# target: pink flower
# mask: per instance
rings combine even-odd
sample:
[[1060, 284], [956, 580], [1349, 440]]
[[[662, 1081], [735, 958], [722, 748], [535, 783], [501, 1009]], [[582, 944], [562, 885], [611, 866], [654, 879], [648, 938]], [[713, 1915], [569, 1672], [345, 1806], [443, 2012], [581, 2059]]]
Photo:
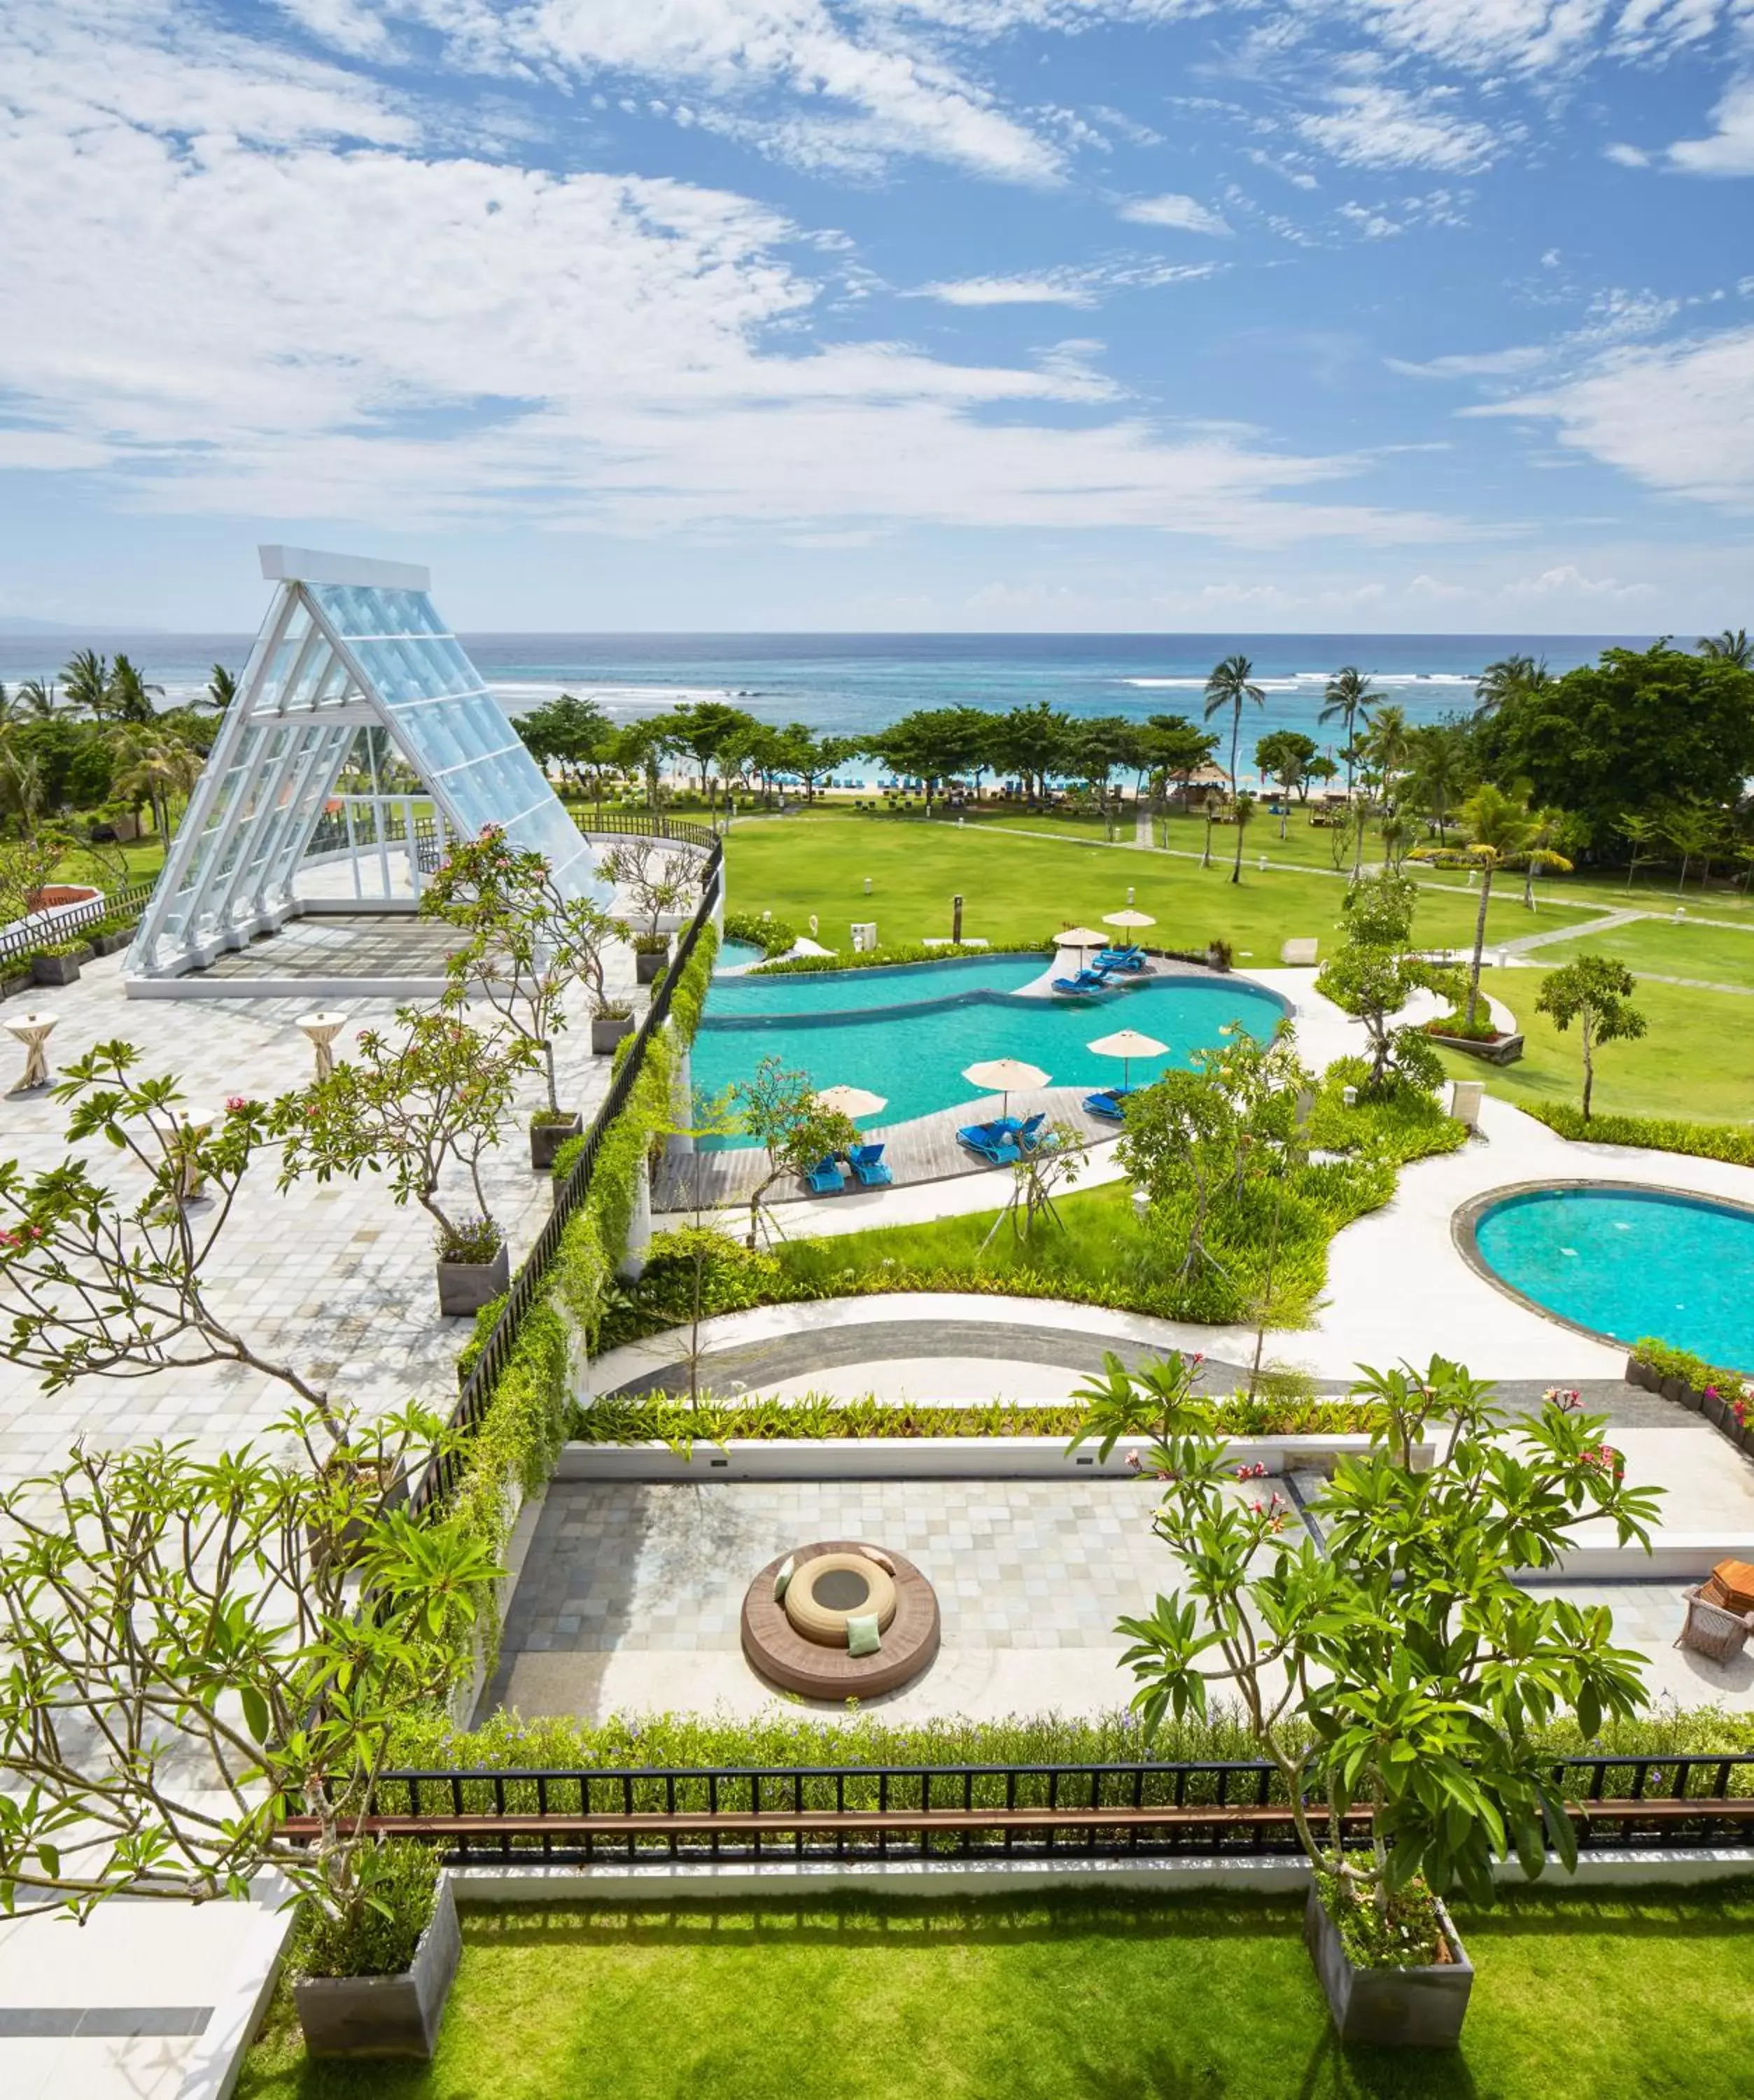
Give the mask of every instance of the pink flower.
[[1135, 1472], [1140, 1470], [1142, 1464], [1140, 1454], [1135, 1451], [1127, 1453], [1125, 1462], [1128, 1470]]

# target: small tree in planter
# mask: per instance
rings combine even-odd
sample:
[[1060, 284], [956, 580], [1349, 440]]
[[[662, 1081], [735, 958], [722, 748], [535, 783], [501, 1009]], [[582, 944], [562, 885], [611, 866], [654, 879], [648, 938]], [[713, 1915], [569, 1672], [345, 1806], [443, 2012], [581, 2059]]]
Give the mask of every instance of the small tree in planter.
[[341, 1470], [324, 1462], [308, 1410], [275, 1425], [295, 1450], [274, 1458], [252, 1446], [205, 1460], [179, 1445], [100, 1453], [82, 1445], [55, 1471], [0, 1493], [0, 1612], [7, 1628], [7, 1669], [0, 1677], [0, 1902], [8, 1913], [58, 1909], [82, 1918], [110, 1897], [193, 1902], [247, 1896], [253, 1877], [271, 1868], [289, 1882], [302, 1908], [297, 1961], [309, 1975], [370, 1981], [299, 1985], [297, 2003], [311, 2047], [322, 2052], [341, 2032], [333, 2001], [344, 2000], [349, 2049], [429, 2055], [456, 1955], [455, 1909], [431, 1863], [377, 1842], [364, 1825], [395, 1724], [412, 1704], [440, 1696], [499, 1568], [461, 1524], [384, 1510], [374, 1482], [410, 1447], [444, 1448], [438, 1418], [412, 1409], [368, 1423], [343, 1410], [339, 1426], [361, 1465]]
[[[1316, 1510], [1328, 1542], [1324, 1554], [1278, 1500], [1244, 1500], [1217, 1436], [1162, 1429], [1162, 1396], [1145, 1394], [1130, 1409], [1106, 1386], [1094, 1392], [1084, 1436], [1143, 1435], [1153, 1440], [1152, 1471], [1166, 1483], [1154, 1528], [1179, 1562], [1183, 1585], [1146, 1616], [1120, 1621], [1148, 1734], [1169, 1715], [1203, 1714], [1210, 1683], [1232, 1686], [1260, 1751], [1278, 1773], [1315, 1877], [1306, 1928], [1343, 2039], [1453, 2042], [1465, 2006], [1465, 1963], [1439, 1899], [1452, 1886], [1479, 1903], [1492, 1899], [1493, 1863], [1514, 1855], [1531, 1877], [1544, 1871], [1549, 1846], [1568, 1871], [1576, 1864], [1576, 1831], [1533, 1731], [1569, 1710], [1587, 1737], [1645, 1703], [1637, 1654], [1613, 1645], [1611, 1613], [1519, 1588], [1518, 1573], [1555, 1567], [1577, 1521], [1609, 1518], [1620, 1543], [1647, 1542], [1659, 1494], [1625, 1485], [1620, 1455], [1602, 1440], [1606, 1418], [1584, 1415], [1567, 1396], [1512, 1424], [1465, 1370], [1434, 1357], [1426, 1370], [1365, 1371], [1355, 1393], [1383, 1408], [1368, 1460], [1342, 1460]], [[1420, 1471], [1412, 1460], [1428, 1429], [1439, 1434], [1437, 1462]], [[1346, 1819], [1368, 1820], [1368, 1846], [1342, 1843]]]
[[1594, 1050], [1613, 1041], [1637, 1039], [1646, 1032], [1646, 1016], [1629, 1003], [1637, 986], [1631, 973], [1623, 965], [1603, 955], [1584, 955], [1549, 974], [1542, 981], [1536, 1001], [1536, 1009], [1549, 1015], [1559, 1031], [1567, 1032], [1574, 1020], [1580, 1023], [1583, 1075], [1581, 1113], [1586, 1123], [1591, 1115]]
[[[425, 1012], [406, 1008], [398, 1011], [399, 1040], [372, 1029], [359, 1031], [359, 1061], [339, 1061], [329, 1077], [275, 1104], [271, 1127], [284, 1140], [281, 1186], [308, 1172], [324, 1183], [334, 1176], [389, 1171], [394, 1202], [417, 1202], [436, 1227], [441, 1311], [448, 1315], [472, 1313], [508, 1286], [509, 1260], [503, 1233], [491, 1215], [480, 1177], [482, 1155], [498, 1141], [519, 1074], [534, 1066], [538, 1052], [528, 1037], [475, 1030], [448, 1008]], [[445, 1167], [452, 1160], [468, 1173], [478, 1207], [472, 1218], [440, 1202], [439, 1190]]]
[[777, 1056], [760, 1060], [754, 1079], [730, 1090], [742, 1129], [768, 1152], [768, 1174], [751, 1190], [746, 1246], [752, 1251], [756, 1246], [765, 1200], [774, 1184], [787, 1175], [804, 1176], [822, 1161], [844, 1153], [861, 1140], [856, 1123], [842, 1111], [823, 1105], [808, 1072], [786, 1068]]
[[553, 1038], [566, 1026], [566, 995], [575, 983], [585, 992], [594, 1020], [607, 1017], [604, 950], [626, 930], [590, 899], [567, 897], [554, 882], [549, 863], [540, 852], [512, 847], [501, 828], [489, 825], [475, 839], [454, 845], [423, 893], [421, 910], [465, 929], [470, 937], [447, 965], [451, 1004], [477, 997], [491, 1007], [511, 1030], [531, 1041], [541, 1061], [548, 1104], [531, 1121], [531, 1162], [539, 1170], [549, 1167], [557, 1146], [582, 1127], [579, 1114], [560, 1107]]
[[670, 841], [637, 837], [617, 842], [599, 861], [599, 872], [625, 893], [634, 912], [646, 920], [645, 930], [634, 937], [638, 981], [650, 983], [659, 974], [669, 946], [668, 937], [659, 933], [658, 922], [662, 915], [685, 911], [699, 889], [699, 858], [692, 850]]
[[67, 1068], [54, 1096], [73, 1105], [66, 1130], [70, 1145], [101, 1138], [144, 1176], [143, 1193], [121, 1198], [76, 1158], [32, 1176], [14, 1161], [0, 1162], [0, 1312], [11, 1324], [7, 1352], [11, 1360], [41, 1373], [47, 1392], [62, 1391], [82, 1377], [135, 1378], [222, 1363], [240, 1363], [281, 1383], [326, 1422], [338, 1444], [345, 1440], [328, 1395], [290, 1365], [262, 1355], [214, 1299], [209, 1285], [247, 1174], [270, 1139], [271, 1114], [264, 1104], [237, 1096], [212, 1125], [192, 1124], [174, 1079], [138, 1077], [140, 1052], [122, 1039], [99, 1044]]

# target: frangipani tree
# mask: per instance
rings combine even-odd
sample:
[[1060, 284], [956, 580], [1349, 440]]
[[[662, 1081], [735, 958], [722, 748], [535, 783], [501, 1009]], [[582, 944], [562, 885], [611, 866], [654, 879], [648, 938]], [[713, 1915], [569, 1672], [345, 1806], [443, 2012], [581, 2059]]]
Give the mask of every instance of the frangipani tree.
[[[1494, 1861], [1514, 1855], [1531, 1877], [1542, 1873], [1550, 1849], [1568, 1869], [1576, 1861], [1576, 1834], [1536, 1730], [1569, 1710], [1588, 1737], [1645, 1703], [1637, 1654], [1615, 1644], [1610, 1612], [1530, 1590], [1517, 1577], [1553, 1569], [1579, 1521], [1606, 1519], [1620, 1542], [1646, 1544], [1659, 1493], [1626, 1485], [1620, 1455], [1602, 1440], [1606, 1421], [1555, 1397], [1537, 1415], [1509, 1418], [1465, 1369], [1435, 1357], [1424, 1370], [1363, 1370], [1355, 1393], [1382, 1410], [1368, 1458], [1342, 1460], [1316, 1508], [1325, 1551], [1277, 1498], [1245, 1499], [1219, 1436], [1181, 1426], [1193, 1403], [1188, 1368], [1169, 1405], [1161, 1379], [1123, 1396], [1112, 1378], [1083, 1394], [1091, 1408], [1079, 1439], [1136, 1434], [1152, 1440], [1150, 1471], [1165, 1484], [1153, 1528], [1175, 1559], [1180, 1582], [1145, 1614], [1119, 1621], [1138, 1689], [1131, 1703], [1151, 1734], [1169, 1717], [1202, 1714], [1215, 1687], [1235, 1695], [1262, 1754], [1281, 1776], [1301, 1842], [1342, 1908], [1367, 1904], [1385, 1916], [1391, 1898], [1417, 1882], [1489, 1900]], [[1355, 1811], [1368, 1817], [1368, 1848], [1342, 1846], [1342, 1820]], [[1436, 1445], [1434, 1463], [1415, 1463], [1427, 1439]]]
[[72, 1104], [66, 1133], [70, 1148], [100, 1141], [130, 1171], [134, 1189], [121, 1195], [73, 1150], [59, 1166], [29, 1175], [16, 1161], [0, 1161], [0, 1317], [7, 1321], [6, 1355], [39, 1374], [51, 1394], [88, 1375], [129, 1379], [227, 1363], [245, 1365], [279, 1383], [342, 1435], [328, 1393], [293, 1365], [262, 1353], [214, 1292], [220, 1250], [233, 1223], [240, 1189], [256, 1157], [271, 1144], [268, 1105], [236, 1096], [211, 1123], [194, 1123], [174, 1078], [139, 1076], [139, 1050], [120, 1039], [100, 1044], [68, 1066], [54, 1097]]
[[857, 1126], [849, 1116], [821, 1101], [813, 1080], [806, 1070], [787, 1068], [777, 1056], [760, 1059], [752, 1079], [729, 1090], [737, 1127], [767, 1152], [768, 1173], [751, 1189], [746, 1246], [756, 1248], [767, 1193], [783, 1176], [806, 1174], [822, 1160], [838, 1156], [861, 1140]]
[[1584, 955], [1545, 977], [1536, 1000], [1536, 1010], [1549, 1015], [1559, 1031], [1567, 1032], [1575, 1020], [1580, 1026], [1583, 1073], [1581, 1113], [1586, 1123], [1591, 1115], [1594, 1051], [1609, 1042], [1640, 1039], [1646, 1032], [1646, 1016], [1630, 1004], [1636, 982], [1624, 964], [1599, 955]]
[[575, 983], [583, 990], [595, 1015], [606, 1006], [606, 950], [627, 930], [591, 899], [567, 896], [554, 882], [549, 862], [538, 851], [514, 848], [500, 827], [489, 825], [474, 839], [455, 844], [423, 891], [420, 910], [461, 929], [469, 938], [447, 961], [448, 996], [453, 1006], [476, 999], [491, 1007], [510, 1030], [530, 1041], [541, 1061], [549, 1114], [560, 1117], [553, 1038], [566, 1026], [566, 994]]
[[1398, 1019], [1417, 990], [1430, 990], [1456, 996], [1461, 986], [1457, 973], [1423, 960], [1410, 946], [1417, 892], [1412, 881], [1386, 870], [1352, 885], [1343, 903], [1343, 942], [1317, 974], [1316, 990], [1365, 1027], [1370, 1067], [1364, 1087], [1374, 1094], [1388, 1092], [1400, 1080], [1430, 1092], [1440, 1083], [1443, 1068], [1435, 1048], [1421, 1028]]
[[[0, 1681], [0, 1910], [64, 1909], [82, 1917], [111, 1896], [196, 1902], [246, 1895], [255, 1875], [275, 1868], [346, 1947], [372, 1912], [389, 1913], [390, 1858], [362, 1826], [398, 1720], [410, 1705], [442, 1695], [498, 1567], [462, 1524], [382, 1507], [382, 1485], [409, 1449], [442, 1451], [447, 1440], [436, 1417], [411, 1409], [368, 1423], [343, 1410], [339, 1423], [355, 1465], [336, 1466], [309, 1411], [274, 1425], [284, 1456], [251, 1446], [205, 1459], [182, 1444], [103, 1452], [82, 1444], [55, 1471], [0, 1493], [0, 1634], [8, 1659]], [[314, 1819], [314, 1842], [294, 1842], [281, 1829], [289, 1815]]]

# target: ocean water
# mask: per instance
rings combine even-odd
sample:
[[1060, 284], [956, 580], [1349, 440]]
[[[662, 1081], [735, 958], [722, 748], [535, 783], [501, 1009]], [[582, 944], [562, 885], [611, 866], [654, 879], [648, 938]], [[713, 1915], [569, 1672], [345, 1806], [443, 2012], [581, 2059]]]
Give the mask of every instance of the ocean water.
[[[1613, 642], [1642, 646], [1649, 638], [1600, 636], [1292, 635], [463, 635], [464, 644], [509, 712], [518, 713], [564, 690], [596, 698], [612, 717], [626, 720], [691, 699], [729, 699], [765, 721], [803, 721], [819, 734], [853, 735], [876, 729], [915, 708], [964, 704], [998, 710], [1044, 700], [1074, 715], [1201, 714], [1205, 679], [1217, 660], [1238, 650], [1250, 657], [1266, 699], [1243, 722], [1244, 752], [1271, 728], [1298, 728], [1332, 747], [1337, 732], [1317, 721], [1325, 680], [1342, 664], [1355, 664], [1417, 723], [1471, 708], [1475, 681], [1486, 663], [1517, 652], [1545, 657], [1556, 673], [1592, 660]], [[125, 649], [173, 702], [198, 696], [215, 661], [240, 672], [252, 638], [240, 635], [113, 634], [90, 638], [106, 654]], [[82, 638], [0, 636], [0, 682], [52, 675]]]

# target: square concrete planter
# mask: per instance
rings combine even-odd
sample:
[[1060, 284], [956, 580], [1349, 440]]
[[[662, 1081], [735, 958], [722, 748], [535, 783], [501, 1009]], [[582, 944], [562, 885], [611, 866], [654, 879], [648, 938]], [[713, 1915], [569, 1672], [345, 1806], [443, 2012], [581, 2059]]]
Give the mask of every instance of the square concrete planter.
[[641, 984], [652, 984], [667, 971], [670, 960], [670, 943], [667, 938], [662, 947], [651, 949], [637, 948], [635, 956], [637, 982]]
[[97, 957], [107, 957], [123, 951], [130, 945], [133, 936], [131, 932], [97, 932], [90, 937], [90, 945]]
[[1450, 2048], [1458, 2046], [1474, 1973], [1443, 1905], [1438, 1906], [1451, 1961], [1407, 1969], [1379, 1969], [1355, 1966], [1346, 1954], [1338, 1929], [1312, 1886], [1306, 1908], [1304, 1938], [1326, 1995], [1336, 2032], [1342, 2042], [1395, 2047]]
[[295, 2004], [307, 2052], [313, 2057], [397, 2057], [430, 2059], [435, 2048], [446, 2002], [460, 1961], [461, 1941], [454, 1893], [448, 1874], [440, 1877], [433, 1918], [418, 1943], [412, 1968], [398, 1974], [351, 1978], [302, 1978], [294, 1984]]
[[636, 1023], [632, 1016], [594, 1016], [590, 1023], [592, 1052], [599, 1056], [610, 1055], [622, 1039], [634, 1031]]
[[471, 1317], [508, 1288], [509, 1281], [509, 1248], [503, 1240], [491, 1262], [478, 1263], [439, 1260], [437, 1266], [439, 1309], [443, 1317]]
[[550, 1171], [560, 1147], [583, 1132], [583, 1118], [575, 1113], [562, 1121], [532, 1123], [529, 1129], [531, 1169], [540, 1171]]
[[80, 978], [83, 954], [49, 955], [38, 953], [32, 958], [33, 981], [38, 985], [60, 986], [70, 985]]
[[1428, 1032], [1433, 1043], [1502, 1067], [1521, 1059], [1524, 1051], [1524, 1038], [1520, 1033], [1486, 1040], [1437, 1033], [1434, 1030]]

